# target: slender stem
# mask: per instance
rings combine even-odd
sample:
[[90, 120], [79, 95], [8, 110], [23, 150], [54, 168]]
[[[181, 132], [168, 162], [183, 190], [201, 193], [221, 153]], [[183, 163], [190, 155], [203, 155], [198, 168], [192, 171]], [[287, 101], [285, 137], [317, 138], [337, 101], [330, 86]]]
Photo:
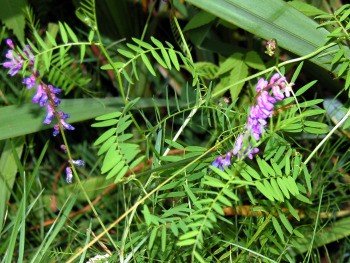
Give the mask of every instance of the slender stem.
[[313, 57], [317, 55], [323, 51], [335, 45], [338, 45], [335, 43], [332, 43], [320, 48], [313, 52], [304, 56], [286, 61], [259, 72], [248, 77], [240, 80], [230, 85], [225, 87], [219, 91], [213, 93], [212, 98], [215, 98], [221, 96], [224, 92], [228, 90], [232, 87], [239, 84], [255, 78], [270, 72], [279, 68], [280, 67], [302, 61]]
[[181, 28], [178, 22], [176, 17], [174, 15], [173, 19], [175, 23], [181, 38], [184, 45], [185, 49], [186, 52], [188, 57], [193, 64], [193, 59], [191, 53], [184, 36], [182, 32]]
[[[80, 46], [85, 45], [89, 46], [93, 44], [90, 42], [77, 42], [75, 43], [69, 43], [58, 45], [49, 49], [43, 51], [36, 54], [35, 56], [39, 56], [49, 52], [51, 52], [55, 50], [63, 47]], [[101, 44], [97, 43], [94, 43], [94, 45], [98, 46]]]
[[[98, 214], [85, 189], [74, 166], [75, 165], [71, 165], [71, 168], [73, 172], [74, 176], [78, 183], [78, 184], [82, 191], [87, 201], [96, 217], [103, 229], [106, 231], [106, 227], [103, 223]], [[64, 130], [60, 122], [59, 125], [60, 131], [64, 144], [65, 144], [69, 162], [71, 164], [73, 159], [72, 158], [68, 143], [66, 138]], [[107, 233], [107, 235], [113, 245], [116, 250], [118, 250], [118, 248], [116, 244], [113, 239], [107, 231]]]
[[322, 140], [315, 148], [304, 162], [305, 165], [310, 161], [315, 154], [320, 148], [330, 137], [349, 117], [350, 115], [350, 109], [349, 109], [345, 116], [340, 120], [338, 124], [336, 124], [333, 128]]
[[100, 47], [102, 52], [115, 72], [116, 72], [118, 81], [119, 89], [119, 91], [125, 103], [127, 102], [127, 100], [124, 89], [122, 83], [120, 74], [118, 73], [118, 69], [117, 69], [103, 44], [102, 38], [98, 28], [97, 18], [96, 14], [96, 10], [95, 1], [93, 1], [93, 10], [94, 20], [96, 24], [96, 25], [94, 29], [97, 35], [98, 41], [100, 43]]
[[[172, 141], [175, 142], [179, 137], [183, 131], [184, 129], [192, 118], [196, 113], [199, 108], [199, 106], [195, 107], [194, 107], [186, 119], [177, 132], [174, 137]], [[169, 153], [170, 149], [170, 147], [168, 147], [165, 151], [163, 155], [164, 156], [165, 156]], [[199, 105], [203, 104], [201, 103], [203, 102], [199, 102]]]

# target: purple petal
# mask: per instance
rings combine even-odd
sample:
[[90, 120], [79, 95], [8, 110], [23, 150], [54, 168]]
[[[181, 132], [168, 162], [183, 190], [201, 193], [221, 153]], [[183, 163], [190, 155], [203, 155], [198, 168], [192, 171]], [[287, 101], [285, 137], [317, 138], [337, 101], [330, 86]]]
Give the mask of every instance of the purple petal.
[[58, 135], [60, 131], [59, 129], [59, 125], [57, 123], [55, 126], [54, 124], [53, 130], [54, 128], [53, 133], [53, 135], [54, 137]]
[[238, 153], [242, 148], [243, 142], [243, 138], [244, 138], [243, 134], [240, 134], [237, 138], [235, 142], [235, 143], [234, 147], [232, 151], [233, 155], [237, 155]]
[[79, 159], [80, 160], [72, 160], [71, 163], [79, 167], [81, 167], [85, 166], [85, 162], [84, 161]]
[[68, 183], [72, 183], [73, 176], [72, 171], [70, 167], [66, 167], [65, 172], [66, 170], [66, 182]]
[[6, 44], [12, 49], [14, 49], [14, 45], [12, 40], [10, 39], [6, 39]]

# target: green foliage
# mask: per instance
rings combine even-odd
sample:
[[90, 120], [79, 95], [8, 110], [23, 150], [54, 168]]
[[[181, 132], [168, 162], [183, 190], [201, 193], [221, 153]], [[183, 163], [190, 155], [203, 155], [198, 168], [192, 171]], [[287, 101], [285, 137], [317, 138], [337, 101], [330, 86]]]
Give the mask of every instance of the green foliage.
[[26, 6], [26, 1], [24, 0], [15, 0], [9, 1], [5, 0], [1, 0], [0, 3], [1, 8], [0, 11], [0, 20], [4, 23], [7, 28], [11, 29], [17, 38], [22, 42], [24, 42], [25, 17], [22, 11]]
[[[240, 27], [257, 36], [267, 39], [273, 38], [278, 40], [278, 45], [283, 48], [287, 49], [300, 56], [303, 56], [323, 46], [327, 40], [328, 30], [320, 30], [318, 24], [283, 1], [277, 0], [273, 0], [254, 2], [256, 1], [222, 0], [215, 1], [207, 0], [188, 0], [188, 2], [208, 12], [216, 15], [222, 19]], [[321, 56], [310, 59], [316, 64], [329, 70], [331, 69], [329, 62], [333, 57], [326, 52]], [[346, 54], [350, 54], [348, 48], [344, 47], [346, 50]], [[329, 49], [333, 51], [338, 49]]]
[[140, 146], [137, 144], [129, 141], [134, 135], [130, 133], [126, 133], [126, 131], [132, 123], [131, 119], [132, 115], [119, 112], [113, 112], [96, 118], [98, 122], [93, 124], [92, 127], [100, 128], [114, 126], [106, 131], [95, 141], [95, 146], [102, 144], [99, 149], [98, 155], [102, 155], [105, 154], [101, 170], [102, 174], [108, 173], [106, 179], [113, 178], [115, 183], [117, 183], [121, 181], [127, 172], [131, 172], [135, 167], [141, 163], [144, 158], [142, 155], [136, 158], [140, 152]]
[[[118, 74], [122, 74], [129, 83], [133, 83], [133, 79], [128, 72], [132, 71], [132, 73], [137, 81], [139, 77], [138, 69], [136, 65], [137, 60], [141, 59], [144, 64], [149, 72], [154, 76], [157, 76], [154, 68], [147, 55], [151, 55], [156, 62], [162, 67], [166, 69], [171, 70], [173, 66], [178, 72], [180, 69], [180, 61], [188, 71], [192, 72], [193, 65], [191, 63], [181, 52], [175, 51], [173, 45], [167, 42], [166, 46], [154, 37], [151, 37], [152, 45], [139, 39], [133, 38], [134, 45], [130, 43], [126, 44], [127, 48], [126, 47], [118, 49], [119, 55], [125, 59], [125, 62], [118, 62], [111, 64], [107, 64], [101, 68], [105, 70], [109, 70], [113, 69], [116, 70]], [[197, 83], [196, 82], [197, 76], [193, 75], [194, 80], [193, 84]], [[191, 74], [195, 74], [195, 70], [194, 72]]]
[[[350, 19], [349, 20], [350, 8], [350, 4], [346, 4], [337, 10], [332, 14], [323, 14], [315, 17], [321, 21], [320, 25], [326, 28], [331, 32], [328, 36], [328, 41], [337, 43], [339, 45], [339, 49], [335, 51], [333, 57], [331, 61], [331, 67], [339, 69], [336, 76], [346, 78], [344, 89], [348, 90], [350, 86], [350, 61], [348, 53], [348, 47], [343, 46], [349, 43], [350, 39], [348, 32]], [[350, 96], [350, 89], [347, 94]]]
[[[75, 131], [64, 131], [49, 144], [43, 123], [44, 112], [35, 105], [28, 103], [30, 91], [22, 91], [21, 84], [0, 71], [0, 162], [0, 184], [3, 203], [0, 208], [0, 254], [3, 262], [21, 261], [42, 262], [54, 258], [59, 262], [91, 262], [101, 255], [111, 262], [277, 262], [321, 261], [321, 253], [345, 262], [350, 248], [343, 239], [349, 236], [348, 189], [350, 164], [348, 102], [338, 94], [349, 89], [349, 5], [345, 5], [331, 14], [303, 2], [271, 0], [265, 1], [208, 0], [166, 1], [103, 1], [85, 0], [80, 2], [75, 14], [84, 26], [67, 17], [74, 14], [64, 7], [63, 18], [42, 27], [33, 16], [35, 8], [25, 9], [30, 39], [26, 40], [35, 54], [35, 67], [40, 77], [63, 89], [71, 98], [62, 100], [62, 110], [70, 114], [69, 123], [74, 123]], [[247, 152], [231, 156], [239, 134], [251, 133], [247, 120], [252, 108], [261, 98], [255, 87], [260, 78], [268, 80], [276, 73], [286, 77], [285, 88], [291, 95], [276, 103], [258, 140], [251, 139], [244, 147], [259, 148], [259, 153], [249, 160]], [[223, 167], [212, 161], [219, 156], [229, 156], [231, 164]], [[342, 251], [336, 254], [325, 251], [330, 243], [336, 241]], [[74, 176], [69, 186], [62, 176], [69, 165]], [[266, 56], [266, 42], [258, 37], [278, 40]], [[6, 27], [1, 31], [0, 40], [9, 36], [11, 27], [3, 20]], [[25, 57], [24, 68], [18, 75], [29, 77], [28, 62]], [[21, 42], [21, 26], [11, 28]], [[72, 165], [78, 160], [84, 160], [85, 167]], [[132, 22], [134, 14], [147, 14], [148, 18], [140, 16]], [[327, 78], [332, 72], [337, 74], [337, 79]], [[311, 18], [317, 14], [320, 25]], [[315, 68], [307, 59], [324, 69]], [[172, 32], [173, 38], [163, 32]], [[39, 1], [45, 8], [48, 3]], [[95, 123], [86, 123], [93, 118]]]

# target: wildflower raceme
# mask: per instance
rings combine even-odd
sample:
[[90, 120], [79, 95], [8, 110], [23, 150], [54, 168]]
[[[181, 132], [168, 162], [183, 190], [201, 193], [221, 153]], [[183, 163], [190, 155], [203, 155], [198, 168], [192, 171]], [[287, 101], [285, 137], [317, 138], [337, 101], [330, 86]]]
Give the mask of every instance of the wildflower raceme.
[[286, 97], [289, 97], [291, 92], [291, 86], [286, 82], [286, 78], [277, 73], [271, 77], [270, 81], [260, 78], [256, 86], [256, 90], [258, 94], [256, 100], [256, 104], [250, 107], [248, 118], [243, 132], [237, 136], [233, 149], [228, 152], [223, 156], [217, 157], [212, 164], [214, 166], [220, 169], [223, 169], [231, 164], [231, 160], [232, 156], [237, 156], [237, 158], [244, 159], [247, 155], [250, 160], [259, 152], [258, 148], [253, 146], [260, 140], [264, 132], [268, 122], [268, 119], [272, 117], [274, 109], [276, 103], [282, 100]]
[[32, 102], [46, 109], [47, 114], [43, 122], [46, 125], [50, 124], [55, 117], [58, 123], [54, 125], [53, 135], [55, 136], [59, 134], [60, 128], [68, 130], [74, 130], [74, 127], [66, 122], [69, 115], [57, 109], [60, 103], [60, 99], [56, 96], [61, 93], [61, 89], [57, 88], [52, 85], [44, 83], [37, 72], [34, 67], [35, 62], [35, 58], [29, 45], [25, 46], [21, 52], [17, 51], [13, 42], [11, 39], [7, 39], [6, 43], [9, 48], [5, 55], [7, 60], [3, 63], [3, 67], [9, 69], [8, 73], [10, 76], [14, 76], [26, 66], [27, 71], [29, 71], [30, 75], [22, 80], [27, 89], [35, 89], [36, 92], [32, 99]]
[[[34, 89], [35, 93], [32, 98], [32, 102], [38, 105], [46, 110], [46, 116], [43, 122], [46, 125], [50, 125], [55, 118], [57, 122], [53, 127], [53, 136], [57, 136], [60, 132], [60, 130], [74, 130], [73, 126], [66, 122], [69, 117], [69, 115], [57, 109], [61, 101], [58, 97], [62, 90], [50, 84], [45, 83], [41, 78], [39, 74], [35, 69], [35, 57], [32, 52], [30, 46], [25, 46], [22, 51], [16, 49], [15, 45], [11, 39], [7, 39], [6, 43], [9, 48], [5, 55], [6, 61], [2, 64], [4, 68], [9, 69], [8, 74], [11, 76], [16, 76], [21, 70], [25, 75], [25, 72], [29, 72], [29, 76], [23, 78], [22, 82], [26, 87], [28, 89]], [[66, 179], [67, 183], [71, 183], [73, 178], [72, 170], [70, 166], [66, 167]], [[83, 166], [85, 163], [81, 160], [71, 160], [70, 165]]]

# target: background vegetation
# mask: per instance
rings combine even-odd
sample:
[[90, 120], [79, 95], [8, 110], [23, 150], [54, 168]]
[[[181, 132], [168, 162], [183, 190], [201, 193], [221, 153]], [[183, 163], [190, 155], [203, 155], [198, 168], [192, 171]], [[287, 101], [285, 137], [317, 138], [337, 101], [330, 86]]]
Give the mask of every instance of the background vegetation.
[[[0, 258], [2, 262], [310, 262], [349, 262], [350, 253], [349, 152], [350, 37], [350, 6], [339, 0], [286, 1], [278, 0], [167, 0], [84, 0], [80, 1], [0, 0], [0, 43], [4, 62], [9, 48], [5, 39], [12, 39], [24, 62], [18, 74], [12, 78], [3, 66], [0, 72]], [[269, 80], [276, 72], [285, 78], [293, 94], [277, 104], [261, 138], [250, 142], [261, 151], [253, 158], [233, 157], [224, 169], [212, 162], [219, 156], [225, 156], [235, 145], [237, 137], [246, 130], [247, 119], [260, 95], [255, 88], [260, 77]], [[33, 73], [42, 81], [62, 89], [60, 109], [70, 115], [69, 123], [76, 127], [74, 131], [64, 130], [60, 123], [60, 135], [52, 136], [52, 125], [43, 124], [46, 110], [31, 102], [34, 91], [23, 86], [22, 79]], [[34, 65], [22, 49], [28, 44], [36, 60]], [[84, 167], [73, 166], [73, 160], [84, 160]], [[65, 172], [68, 166], [73, 174], [72, 184]]]

